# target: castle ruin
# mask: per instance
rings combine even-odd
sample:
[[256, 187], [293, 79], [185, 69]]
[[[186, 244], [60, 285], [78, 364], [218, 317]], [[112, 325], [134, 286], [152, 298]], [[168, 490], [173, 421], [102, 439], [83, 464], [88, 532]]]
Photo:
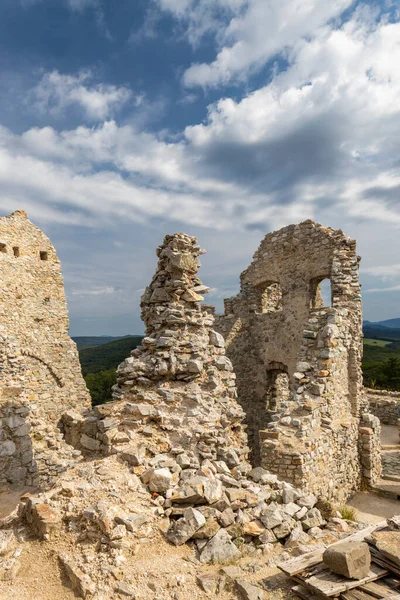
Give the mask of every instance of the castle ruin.
[[72, 450], [66, 444], [62, 445], [62, 435], [58, 427], [62, 412], [72, 407], [79, 409], [90, 406], [90, 398], [82, 376], [76, 344], [68, 336], [69, 323], [60, 262], [50, 240], [34, 225], [29, 221], [24, 211], [18, 211], [6, 217], [0, 218], [0, 443], [0, 485], [10, 483], [32, 485], [47, 483], [56, 478]]
[[[360, 487], [362, 479], [372, 483], [380, 476], [379, 441], [379, 420], [368, 412], [368, 403], [363, 390], [361, 366], [362, 350], [362, 307], [358, 268], [360, 259], [356, 252], [356, 243], [338, 230], [328, 229], [309, 220], [266, 235], [255, 255], [252, 264], [241, 274], [241, 289], [238, 295], [225, 301], [225, 314], [217, 318], [217, 328], [226, 338], [227, 355], [231, 358], [237, 378], [239, 400], [247, 415], [248, 432], [253, 464], [262, 466], [299, 487], [306, 487], [321, 496], [331, 500], [343, 500]], [[320, 284], [329, 279], [332, 296], [325, 307]]]

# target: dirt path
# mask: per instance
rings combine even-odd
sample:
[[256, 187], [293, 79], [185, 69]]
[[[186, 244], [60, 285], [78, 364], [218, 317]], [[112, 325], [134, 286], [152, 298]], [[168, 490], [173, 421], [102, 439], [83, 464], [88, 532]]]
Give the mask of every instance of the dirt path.
[[389, 498], [382, 497], [369, 492], [360, 492], [347, 502], [349, 505], [354, 507], [357, 511], [357, 520], [363, 522], [371, 524], [376, 523], [384, 519], [400, 513], [400, 501]]

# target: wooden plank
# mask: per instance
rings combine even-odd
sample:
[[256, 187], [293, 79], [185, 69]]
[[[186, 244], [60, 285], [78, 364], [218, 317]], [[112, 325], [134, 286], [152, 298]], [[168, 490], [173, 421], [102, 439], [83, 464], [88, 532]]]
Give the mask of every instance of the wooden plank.
[[368, 592], [372, 596], [379, 599], [386, 599], [393, 596], [399, 600], [400, 600], [400, 594], [397, 590], [398, 587], [400, 587], [400, 581], [390, 578], [386, 577], [375, 583], [371, 582], [361, 586], [360, 590]]
[[294, 593], [304, 600], [320, 600], [324, 597], [315, 594], [303, 586], [299, 585], [292, 588], [292, 592]]
[[290, 560], [277, 564], [277, 567], [285, 573], [286, 575], [291, 576], [303, 571], [307, 568], [318, 564], [322, 559], [322, 553], [319, 549], [318, 551], [311, 552]]
[[[309, 553], [293, 559], [277, 564], [277, 567], [287, 575], [289, 576], [293, 576], [305, 570], [305, 569], [318, 564], [322, 559], [323, 551], [312, 551]], [[372, 532], [383, 529], [388, 526], [386, 520], [358, 531], [351, 535], [330, 545], [330, 547], [345, 541], [363, 541], [365, 537], [371, 534]]]
[[340, 598], [343, 600], [358, 600], [353, 590], [348, 590], [350, 591], [345, 592], [340, 595]]
[[372, 600], [372, 599], [371, 595], [367, 592], [363, 591], [359, 588], [353, 588], [355, 589], [351, 590], [351, 594], [352, 592], [356, 600]]
[[364, 578], [360, 580], [351, 580], [337, 574], [333, 573], [326, 566], [326, 571], [322, 571], [308, 578], [304, 573], [295, 575], [294, 578], [309, 589], [318, 594], [319, 593], [329, 597], [334, 596], [338, 596], [343, 592], [347, 591], [374, 580], [384, 577], [389, 572], [376, 564], [372, 564], [368, 575]]
[[[379, 599], [384, 598], [390, 588], [389, 588], [381, 583], [378, 583], [370, 582], [360, 586], [360, 590], [367, 592], [372, 596]], [[382, 582], [382, 580], [379, 581]]]
[[373, 562], [387, 569], [396, 575], [400, 577], [400, 566], [395, 564], [380, 553], [379, 550], [373, 547], [370, 547], [370, 551]]

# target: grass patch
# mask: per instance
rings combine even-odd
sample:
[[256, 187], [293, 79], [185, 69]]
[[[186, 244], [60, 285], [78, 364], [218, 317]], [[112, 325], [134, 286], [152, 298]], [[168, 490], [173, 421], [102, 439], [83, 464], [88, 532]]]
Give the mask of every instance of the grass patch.
[[391, 341], [385, 340], [376, 339], [368, 338], [364, 338], [364, 344], [368, 346], [382, 347], [386, 347], [392, 343]]
[[344, 505], [339, 508], [339, 514], [340, 512], [342, 518], [346, 520], [352, 521], [356, 521], [357, 519], [357, 513], [354, 507], [352, 507], [348, 505]]

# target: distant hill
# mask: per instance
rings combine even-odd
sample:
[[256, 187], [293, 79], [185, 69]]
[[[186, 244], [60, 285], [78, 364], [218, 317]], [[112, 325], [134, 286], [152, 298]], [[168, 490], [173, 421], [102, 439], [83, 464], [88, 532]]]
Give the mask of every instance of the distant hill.
[[394, 319], [390, 319], [378, 322], [378, 324], [389, 328], [395, 328], [400, 329], [400, 318], [392, 318]]
[[99, 346], [128, 336], [115, 336], [117, 337], [109, 336], [75, 336], [71, 338], [73, 339], [77, 345], [78, 350], [91, 347]]
[[[131, 350], [135, 349], [141, 342], [144, 336], [127, 336], [121, 338], [113, 339], [113, 341], [90, 347], [80, 348], [79, 355], [84, 377], [89, 373], [97, 373], [106, 370], [115, 369], [123, 360], [129, 356]], [[85, 338], [88, 339], [94, 339], [101, 340], [107, 338]]]
[[369, 338], [386, 340], [391, 341], [400, 340], [400, 328], [388, 327], [381, 324], [380, 323], [364, 322], [363, 329], [364, 337]]

